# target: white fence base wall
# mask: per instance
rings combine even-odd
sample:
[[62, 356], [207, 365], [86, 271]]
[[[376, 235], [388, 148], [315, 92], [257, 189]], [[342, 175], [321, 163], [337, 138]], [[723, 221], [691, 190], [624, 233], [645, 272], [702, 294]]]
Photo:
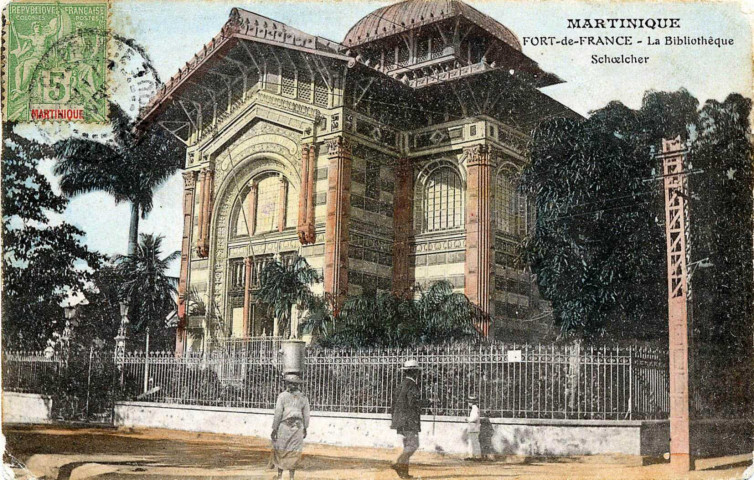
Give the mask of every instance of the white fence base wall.
[[[481, 436], [482, 446], [488, 453], [504, 455], [555, 456], [606, 454], [652, 455], [659, 453], [642, 451], [641, 433], [643, 421], [505, 419], [491, 419], [483, 424]], [[118, 402], [115, 407], [115, 425], [126, 427], [145, 427], [254, 436], [268, 438], [271, 432], [272, 410], [223, 407], [215, 407], [139, 402]], [[371, 414], [320, 412], [312, 412], [307, 442], [347, 446], [394, 448], [401, 446], [401, 438], [390, 427], [390, 416], [385, 414]], [[456, 454], [466, 454], [466, 423], [463, 417], [441, 417], [423, 416], [420, 443], [422, 450]]]
[[38, 394], [8, 392], [2, 391], [2, 423], [32, 424], [51, 423], [52, 398]]

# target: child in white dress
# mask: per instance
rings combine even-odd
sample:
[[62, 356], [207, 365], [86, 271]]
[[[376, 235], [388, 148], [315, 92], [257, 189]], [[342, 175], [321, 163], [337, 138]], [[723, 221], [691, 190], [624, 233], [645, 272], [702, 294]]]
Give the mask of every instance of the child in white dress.
[[479, 410], [477, 397], [474, 395], [469, 395], [468, 400], [468, 404], [470, 409], [470, 413], [467, 419], [468, 453], [466, 460], [480, 460], [482, 457], [479, 439], [481, 424], [480, 412]]

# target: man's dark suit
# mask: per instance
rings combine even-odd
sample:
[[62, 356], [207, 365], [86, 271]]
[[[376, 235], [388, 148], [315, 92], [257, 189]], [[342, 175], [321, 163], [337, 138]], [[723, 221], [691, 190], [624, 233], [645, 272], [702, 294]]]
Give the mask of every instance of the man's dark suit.
[[422, 408], [428, 406], [429, 402], [423, 401], [416, 381], [407, 374], [404, 378], [394, 398], [392, 416], [391, 428], [396, 430], [398, 434], [402, 435], [404, 448], [394, 467], [402, 478], [411, 478], [408, 473], [408, 464], [410, 458], [419, 446], [418, 432], [421, 432], [420, 417]]

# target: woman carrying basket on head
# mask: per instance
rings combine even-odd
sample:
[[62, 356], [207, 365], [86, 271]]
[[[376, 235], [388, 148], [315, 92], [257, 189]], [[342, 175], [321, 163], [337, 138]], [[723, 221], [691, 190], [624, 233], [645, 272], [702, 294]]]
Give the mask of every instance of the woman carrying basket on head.
[[278, 471], [278, 479], [282, 478], [283, 470], [289, 470], [290, 479], [294, 478], [296, 468], [302, 456], [303, 441], [306, 436], [309, 423], [310, 409], [308, 398], [300, 391], [299, 386], [302, 382], [301, 377], [295, 373], [287, 373], [284, 377], [285, 386], [286, 390], [280, 393], [277, 399], [274, 416], [271, 436], [273, 447], [272, 460]]

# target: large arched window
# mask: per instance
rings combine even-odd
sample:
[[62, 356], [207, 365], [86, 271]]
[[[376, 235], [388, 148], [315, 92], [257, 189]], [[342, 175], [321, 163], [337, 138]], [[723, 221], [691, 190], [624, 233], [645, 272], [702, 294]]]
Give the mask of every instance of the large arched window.
[[444, 166], [433, 171], [427, 179], [423, 186], [422, 211], [422, 226], [421, 231], [427, 232], [459, 228], [463, 227], [464, 216], [463, 207], [463, 188], [461, 179], [456, 170], [448, 166]]
[[253, 235], [281, 230], [289, 226], [292, 221], [291, 209], [295, 207], [294, 196], [290, 195], [288, 180], [278, 172], [268, 172], [254, 177], [247, 186], [242, 197], [242, 201], [237, 204], [233, 222], [235, 236], [244, 236], [249, 234], [249, 229]]
[[503, 169], [496, 175], [494, 206], [494, 213], [495, 223], [497, 230], [507, 234], [524, 236], [527, 232], [527, 224], [529, 219], [528, 210], [529, 205], [526, 196], [518, 192], [518, 188], [517, 175], [515, 171], [510, 169]]

